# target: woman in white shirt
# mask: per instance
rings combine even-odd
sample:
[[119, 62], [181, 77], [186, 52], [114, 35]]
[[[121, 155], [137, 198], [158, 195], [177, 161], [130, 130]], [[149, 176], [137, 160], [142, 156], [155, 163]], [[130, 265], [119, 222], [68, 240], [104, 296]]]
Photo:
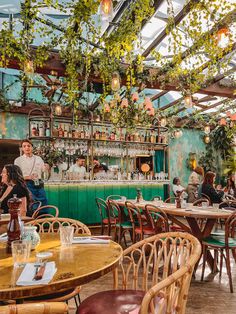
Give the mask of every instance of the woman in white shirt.
[[185, 189], [181, 184], [180, 179], [177, 177], [176, 176], [173, 180], [173, 192], [175, 196], [177, 196], [177, 192], [181, 192], [185, 191]]

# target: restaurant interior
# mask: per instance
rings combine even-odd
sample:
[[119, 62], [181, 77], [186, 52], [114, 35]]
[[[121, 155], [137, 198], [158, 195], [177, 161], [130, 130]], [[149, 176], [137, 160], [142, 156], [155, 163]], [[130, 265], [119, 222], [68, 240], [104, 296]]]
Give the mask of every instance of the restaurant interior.
[[236, 312], [236, 56], [236, 0], [0, 0], [0, 314], [54, 313], [87, 314], [232, 314]]

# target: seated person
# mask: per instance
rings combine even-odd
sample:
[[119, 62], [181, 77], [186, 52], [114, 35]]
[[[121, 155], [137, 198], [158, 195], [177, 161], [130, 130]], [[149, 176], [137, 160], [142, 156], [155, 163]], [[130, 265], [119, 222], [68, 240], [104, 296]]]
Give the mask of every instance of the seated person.
[[97, 172], [103, 171], [107, 172], [108, 170], [108, 168], [106, 164], [102, 163], [101, 164], [97, 157], [95, 157], [93, 159], [93, 163], [94, 167], [93, 169], [94, 173], [99, 173]]
[[202, 182], [202, 187], [201, 192], [209, 197], [210, 200], [212, 204], [215, 203], [221, 203], [224, 195], [224, 192], [222, 191], [217, 192], [214, 186], [215, 177], [216, 177], [215, 173], [208, 171], [205, 175], [203, 183]]
[[75, 164], [74, 164], [70, 167], [68, 171], [71, 173], [82, 174], [84, 175], [86, 173], [86, 169], [84, 165], [85, 165], [85, 158], [84, 156], [80, 156], [76, 158], [76, 160]]
[[177, 192], [182, 192], [187, 190], [182, 186], [179, 178], [177, 177], [176, 176], [173, 180], [173, 192], [175, 196], [177, 196]]
[[227, 183], [225, 188], [224, 189], [225, 194], [229, 195], [233, 197], [236, 197], [236, 193], [235, 182], [233, 181], [233, 177], [232, 175], [227, 179]]

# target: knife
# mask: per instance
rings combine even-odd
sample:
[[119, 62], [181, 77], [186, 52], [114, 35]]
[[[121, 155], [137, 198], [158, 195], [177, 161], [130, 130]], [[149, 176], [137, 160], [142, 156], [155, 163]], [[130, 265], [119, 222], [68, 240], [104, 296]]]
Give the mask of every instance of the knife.
[[43, 277], [46, 267], [46, 262], [44, 262], [43, 265], [41, 265], [37, 270], [36, 268], [36, 272], [35, 275], [33, 279], [36, 280], [41, 280]]

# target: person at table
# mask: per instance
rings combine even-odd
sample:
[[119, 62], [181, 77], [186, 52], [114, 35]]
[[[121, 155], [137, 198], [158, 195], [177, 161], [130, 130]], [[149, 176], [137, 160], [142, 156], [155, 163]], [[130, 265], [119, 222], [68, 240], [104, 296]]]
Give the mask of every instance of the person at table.
[[13, 195], [15, 195], [22, 200], [21, 206], [20, 209], [20, 215], [22, 216], [26, 216], [27, 208], [31, 201], [30, 193], [25, 183], [21, 169], [16, 165], [10, 164], [6, 165], [5, 165], [2, 171], [1, 176], [3, 186], [1, 191], [0, 194], [0, 207], [3, 211], [3, 213], [8, 213], [8, 207], [7, 203], [9, 199], [13, 197]]
[[177, 177], [176, 176], [173, 180], [173, 192], [176, 197], [179, 191], [181, 193], [186, 191], [186, 189], [182, 186], [179, 178]]
[[99, 173], [97, 172], [103, 171], [107, 172], [108, 170], [108, 168], [106, 164], [102, 163], [101, 164], [97, 157], [94, 157], [93, 160], [93, 164], [94, 168], [93, 169], [94, 173]]
[[[32, 195], [34, 201], [40, 201], [44, 207], [48, 203], [45, 190], [44, 189], [44, 184], [42, 180], [42, 173], [46, 170], [46, 166], [43, 161], [41, 157], [33, 154], [33, 145], [31, 141], [27, 139], [23, 139], [21, 143], [21, 147], [23, 155], [15, 159], [14, 164], [20, 167], [22, 171], [25, 182]], [[46, 208], [45, 211], [46, 214]]]
[[79, 156], [76, 158], [76, 162], [69, 168], [68, 172], [71, 173], [80, 174], [84, 175], [86, 173], [86, 169], [84, 165], [85, 165], [85, 157], [83, 156]]
[[236, 197], [236, 191], [235, 182], [233, 180], [233, 175], [232, 175], [227, 179], [227, 183], [225, 188], [224, 189], [225, 194], [229, 195], [233, 197]]
[[215, 203], [221, 203], [224, 195], [224, 192], [222, 191], [217, 191], [214, 187], [215, 178], [216, 176], [214, 172], [208, 171], [205, 175], [202, 185], [202, 193], [203, 193], [208, 196], [212, 204]]
[[197, 166], [190, 175], [188, 182], [188, 185], [186, 190], [188, 195], [188, 201], [189, 203], [193, 203], [196, 200], [198, 196], [198, 192], [200, 184], [202, 183], [202, 179], [204, 175], [204, 171], [202, 167]]

